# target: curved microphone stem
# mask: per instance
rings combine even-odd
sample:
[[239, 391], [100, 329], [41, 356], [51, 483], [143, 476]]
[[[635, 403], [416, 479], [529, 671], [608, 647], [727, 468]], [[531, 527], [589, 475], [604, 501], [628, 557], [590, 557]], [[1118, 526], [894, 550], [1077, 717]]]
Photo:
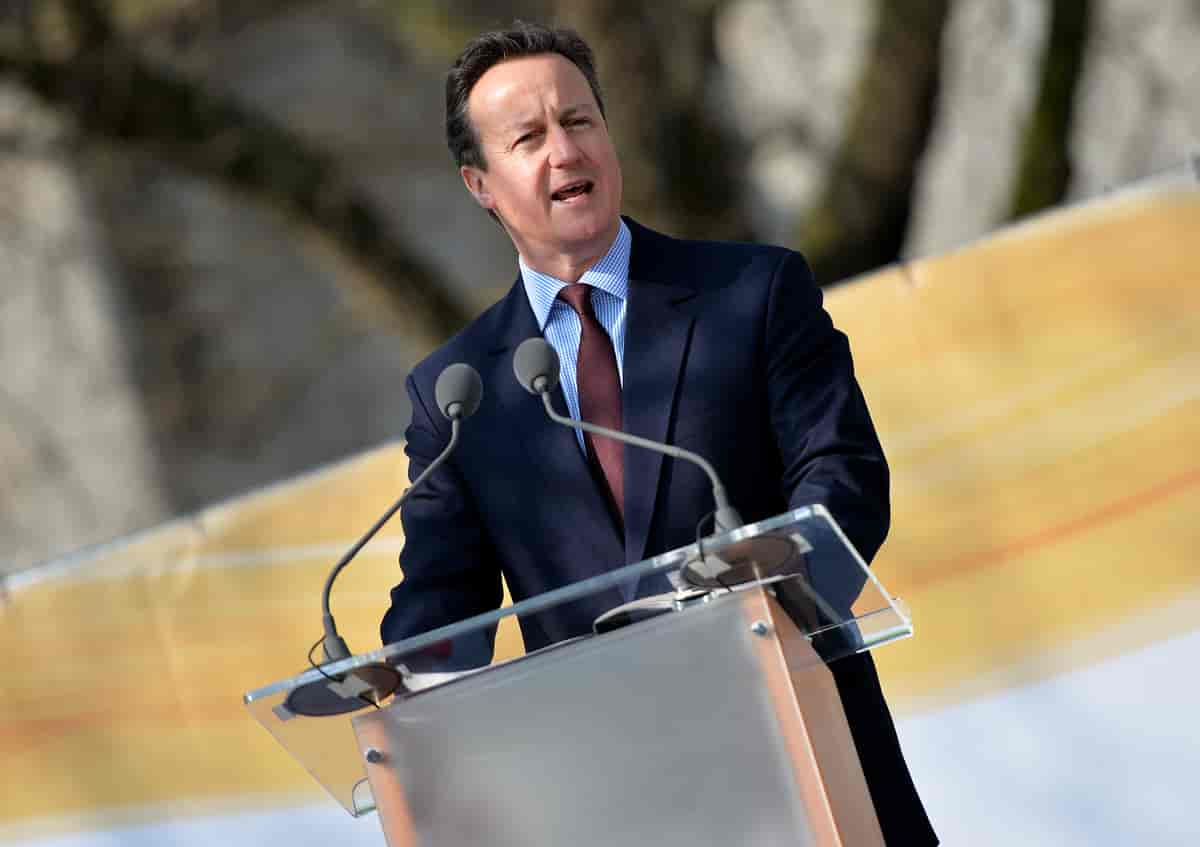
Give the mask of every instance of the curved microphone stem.
[[341, 571], [405, 503], [410, 493], [419, 487], [444, 461], [454, 449], [458, 441], [461, 421], [459, 417], [453, 417], [451, 421], [451, 437], [446, 447], [389, 509], [375, 523], [340, 559], [331, 571], [325, 583], [322, 598], [323, 621], [325, 634], [323, 644], [326, 663], [350, 657], [351, 653], [345, 641], [338, 633], [330, 608], [330, 597], [333, 584], [336, 578]]
[[549, 391], [541, 390], [540, 394], [547, 414], [552, 420], [563, 425], [604, 436], [650, 450], [692, 462], [700, 466], [707, 475], [712, 485], [714, 501], [717, 507], [714, 520], [716, 530], [721, 532], [731, 530], [743, 525], [741, 518], [728, 501], [725, 491], [713, 466], [700, 455], [678, 447], [653, 441], [633, 435], [560, 415], [553, 409]]

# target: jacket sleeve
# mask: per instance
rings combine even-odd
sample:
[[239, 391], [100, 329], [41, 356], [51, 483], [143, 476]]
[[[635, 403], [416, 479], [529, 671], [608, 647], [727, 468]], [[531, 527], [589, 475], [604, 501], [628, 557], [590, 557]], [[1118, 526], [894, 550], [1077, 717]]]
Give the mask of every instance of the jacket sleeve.
[[[381, 623], [381, 637], [385, 645], [498, 608], [502, 600], [501, 576], [496, 556], [453, 455], [410, 496], [401, 513], [406, 543], [399, 558], [404, 580], [391, 591], [391, 605]], [[405, 383], [412, 403], [412, 420], [405, 433], [410, 481], [415, 480], [449, 443], [449, 422], [435, 423], [416, 380], [410, 375]], [[486, 665], [491, 659], [495, 628], [438, 645], [425, 656], [398, 659], [414, 670], [449, 670]]]
[[[780, 262], [771, 281], [764, 336], [770, 419], [783, 462], [783, 494], [792, 509], [819, 503], [827, 508], [864, 560], [869, 563], [885, 539], [890, 522], [889, 469], [854, 372], [848, 338], [833, 326], [808, 266], [799, 254], [788, 252]], [[862, 588], [863, 575], [812, 574], [826, 579], [826, 590], [837, 595], [846, 608]]]

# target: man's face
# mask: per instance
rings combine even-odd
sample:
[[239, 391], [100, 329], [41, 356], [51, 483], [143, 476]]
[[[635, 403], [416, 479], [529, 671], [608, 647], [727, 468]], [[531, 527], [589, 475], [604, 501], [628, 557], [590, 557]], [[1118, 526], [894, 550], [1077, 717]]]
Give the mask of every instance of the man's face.
[[490, 68], [477, 82], [468, 99], [468, 112], [483, 149], [487, 170], [466, 166], [460, 170], [468, 188], [482, 206], [497, 213], [521, 255], [536, 269], [540, 263], [553, 266], [564, 258], [596, 260], [608, 249], [616, 235], [622, 190], [621, 176], [616, 154], [597, 103], [582, 72], [572, 62], [556, 53], [508, 60]]

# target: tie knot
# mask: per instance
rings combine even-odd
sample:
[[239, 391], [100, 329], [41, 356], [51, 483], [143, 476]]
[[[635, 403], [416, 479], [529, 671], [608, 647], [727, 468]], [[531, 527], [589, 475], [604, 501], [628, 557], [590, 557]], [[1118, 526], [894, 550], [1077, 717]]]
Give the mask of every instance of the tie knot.
[[565, 302], [580, 316], [587, 316], [592, 314], [590, 295], [592, 286], [582, 283], [567, 285], [559, 291], [557, 297]]

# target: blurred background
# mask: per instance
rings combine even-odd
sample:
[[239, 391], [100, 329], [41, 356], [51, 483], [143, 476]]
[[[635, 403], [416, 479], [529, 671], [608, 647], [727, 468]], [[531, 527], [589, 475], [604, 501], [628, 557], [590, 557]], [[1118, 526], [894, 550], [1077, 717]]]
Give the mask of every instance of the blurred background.
[[[898, 524], [880, 561], [885, 583], [913, 598], [918, 624], [953, 617], [960, 628], [900, 649], [883, 671], [913, 745], [918, 787], [938, 782], [942, 750], [995, 718], [936, 709], [1122, 657], [1148, 643], [1194, 631], [1191, 610], [1135, 639], [1137, 613], [1162, 622], [1161, 610], [1200, 583], [1194, 556], [1198, 361], [1195, 189], [1200, 130], [1200, 0], [683, 0], [670, 4], [577, 0], [518, 3], [487, 0], [0, 0], [0, 568], [5, 635], [17, 658], [39, 663], [50, 640], [60, 657], [109, 640], [69, 628], [109, 612], [84, 601], [36, 598], [66, 571], [86, 583], [93, 563], [110, 581], [111, 545], [60, 557], [183, 517], [192, 540], [120, 573], [139, 573], [129, 616], [156, 609], [158, 650], [186, 663], [205, 626], [173, 643], [171, 601], [216, 614], [230, 596], [195, 595], [195, 572], [163, 600], [144, 580], [189, 561], [227, 502], [319, 468], [335, 468], [312, 513], [345, 517], [304, 549], [324, 563], [389, 503], [404, 481], [397, 447], [409, 414], [402, 381], [413, 364], [510, 287], [517, 271], [510, 242], [464, 191], [442, 139], [444, 70], [470, 36], [521, 17], [573, 26], [594, 46], [625, 179], [626, 213], [674, 235], [777, 242], [806, 252], [852, 345], [897, 475]], [[27, 790], [0, 806], [0, 841], [72, 843], [152, 843], [249, 839], [246, 819], [217, 815], [211, 828], [120, 829], [77, 822], [119, 808], [174, 822], [180, 798], [264, 797], [287, 763], [232, 791], [234, 764], [217, 765], [206, 788], [155, 794], [156, 765], [117, 764], [102, 743], [86, 786], [62, 777], [45, 750], [64, 724], [22, 725], [43, 694], [5, 681], [0, 751]], [[1108, 595], [1128, 600], [1101, 624], [1068, 610], [1069, 632], [1093, 636], [1117, 620], [1129, 629], [1062, 662], [1037, 660], [1063, 639], [1063, 608], [1046, 605], [1040, 544], [1106, 527], [1142, 501], [1170, 505], [1171, 524], [1142, 527], [1143, 540], [1184, 531], [1167, 555], [1142, 543], [1119, 549]], [[1042, 593], [1007, 596], [1040, 636], [1001, 656], [983, 645], [1005, 631], [1007, 606], [969, 640], [968, 582], [949, 595], [935, 593], [978, 564], [1007, 587]], [[1046, 805], [1055, 825], [1027, 831], [1021, 843], [1096, 843], [1096, 831], [1143, 832], [1098, 815], [1122, 789], [1107, 783]], [[988, 805], [962, 787], [998, 760], [985, 756], [934, 786], [930, 812], [940, 830], [987, 819]], [[293, 673], [309, 641], [298, 637], [233, 681], [212, 700], [220, 721], [249, 722], [235, 706], [241, 691]], [[363, 598], [362, 650], [397, 578], [394, 535]], [[1009, 775], [1045, 771], [1045, 739], [1016, 718]], [[210, 718], [170, 702], [159, 717], [191, 732]], [[65, 725], [108, 739], [120, 708]], [[111, 797], [103, 774], [140, 772], [146, 785]], [[1153, 834], [1163, 844], [1188, 827], [1174, 805]], [[1161, 185], [1192, 187], [1135, 209], [1128, 198]], [[1146, 416], [1100, 433], [1094, 421], [1136, 407]], [[970, 521], [930, 520], [932, 510], [973, 505]], [[1089, 774], [1121, 766], [1124, 748], [1098, 756]], [[1056, 560], [1065, 568], [1098, 561], [1092, 547]], [[295, 606], [316, 609], [317, 567]], [[308, 835], [344, 840], [340, 817]], [[287, 521], [273, 511], [256, 525], [263, 538]], [[1046, 697], [1074, 702], [1092, 695], [1055, 688]], [[1104, 691], [1138, 689], [1118, 674]], [[1148, 561], [1167, 569], [1146, 589]], [[1195, 744], [1182, 746], [1189, 767], [1200, 763]], [[1194, 660], [1196, 640], [1170, 647]], [[1029, 473], [1006, 489], [1016, 465]]]
[[573, 23], [595, 46], [626, 178], [627, 213], [673, 234], [768, 241], [803, 249], [826, 285], [898, 260], [957, 247], [1025, 214], [1119, 186], [1181, 162], [1200, 137], [1200, 4], [1192, 0], [724, 0], [655, 4], [569, 0], [540, 3], [426, 0], [318, 3], [293, 0], [3, 0], [0, 5], [0, 464], [1, 566], [13, 569], [189, 511], [401, 435], [408, 416], [402, 380], [414, 362], [513, 283], [515, 255], [501, 230], [469, 202], [442, 139], [442, 79], [448, 63], [472, 33], [522, 17]]

